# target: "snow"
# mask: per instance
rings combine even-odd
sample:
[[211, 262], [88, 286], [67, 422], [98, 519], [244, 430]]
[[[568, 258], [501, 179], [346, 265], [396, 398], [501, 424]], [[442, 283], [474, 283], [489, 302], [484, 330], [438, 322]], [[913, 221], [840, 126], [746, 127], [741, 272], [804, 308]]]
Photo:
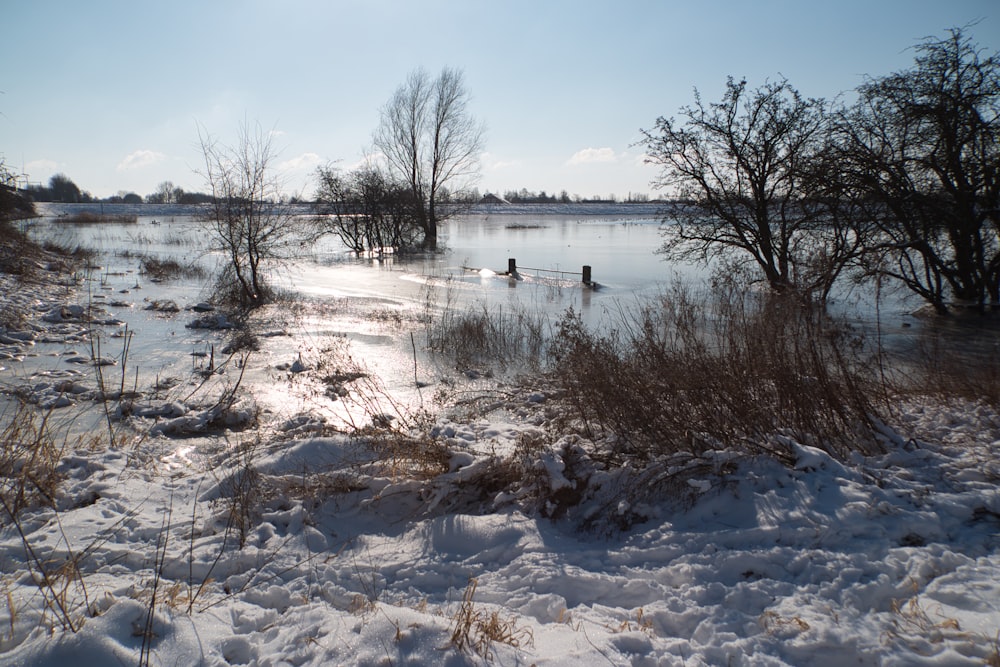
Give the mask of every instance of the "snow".
[[[886, 434], [886, 454], [842, 462], [813, 447], [795, 443], [795, 465], [726, 451], [650, 464], [649, 469], [608, 467], [589, 457], [593, 444], [578, 434], [553, 432], [557, 396], [542, 386], [508, 385], [477, 414], [444, 408], [420, 439], [388, 452], [377, 438], [340, 433], [315, 411], [279, 416], [263, 412], [248, 393], [213, 402], [186, 390], [133, 401], [100, 428], [146, 425], [112, 447], [99, 437], [60, 440], [58, 495], [0, 521], [0, 664], [41, 666], [142, 664], [163, 665], [637, 665], [981, 665], [997, 658], [1000, 609], [1000, 416], [986, 404], [911, 399]], [[2, 291], [32, 305], [35, 320], [0, 333], [6, 360], [28, 359], [41, 339], [84, 350], [77, 325], [95, 316], [36, 285]], [[95, 406], [94, 368], [71, 365], [18, 379], [31, 403], [59, 412]], [[462, 618], [473, 646], [491, 622], [507, 639], [461, 650]], [[440, 465], [411, 457], [421, 442], [441, 448]], [[283, 363], [299, 376], [312, 372], [300, 358]], [[225, 326], [224, 316], [212, 314], [196, 326]], [[88, 351], [76, 354], [87, 364], [104, 363]], [[293, 382], [287, 374], [270, 376], [272, 384]], [[523, 443], [540, 445], [529, 456]]]

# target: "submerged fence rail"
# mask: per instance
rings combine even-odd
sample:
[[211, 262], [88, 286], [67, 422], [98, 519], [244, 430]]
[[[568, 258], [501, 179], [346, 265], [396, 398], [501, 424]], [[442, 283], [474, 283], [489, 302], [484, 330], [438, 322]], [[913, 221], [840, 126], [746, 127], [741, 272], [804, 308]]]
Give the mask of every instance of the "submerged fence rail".
[[[592, 267], [584, 264], [581, 271], [568, 271], [557, 269], [552, 269], [517, 266], [515, 258], [508, 258], [508, 267], [506, 272], [498, 272], [498, 275], [507, 275], [517, 279], [521, 271], [528, 271], [538, 273], [545, 273], [556, 274], [560, 276], [570, 275], [581, 276], [581, 281], [584, 285], [593, 289], [598, 289], [600, 286], [592, 280]], [[480, 269], [463, 265], [463, 269], [471, 271], [480, 271]]]
[[572, 271], [566, 271], [555, 269], [550, 269], [526, 267], [518, 267], [515, 258], [508, 258], [508, 274], [514, 276], [518, 274], [519, 269], [527, 271], [552, 273], [562, 275], [577, 275], [581, 276], [581, 282], [589, 286], [593, 285], [592, 276], [592, 266], [583, 264], [582, 271], [578, 272]]

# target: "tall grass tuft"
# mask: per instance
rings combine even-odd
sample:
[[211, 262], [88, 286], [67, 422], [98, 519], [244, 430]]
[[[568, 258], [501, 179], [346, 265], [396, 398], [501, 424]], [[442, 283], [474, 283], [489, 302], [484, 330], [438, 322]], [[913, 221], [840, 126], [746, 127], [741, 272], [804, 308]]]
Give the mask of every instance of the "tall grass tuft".
[[514, 363], [531, 368], [538, 368], [542, 362], [549, 327], [547, 319], [541, 313], [533, 313], [521, 308], [510, 307], [505, 310], [501, 304], [491, 309], [484, 303], [463, 311], [449, 306], [428, 327], [427, 334], [428, 346], [432, 351], [450, 358], [459, 366], [465, 366], [484, 363], [495, 363], [503, 367]]
[[[44, 608], [43, 619], [48, 613], [57, 626], [76, 633], [91, 607], [80, 563], [87, 551], [74, 552], [64, 533], [61, 546], [54, 547], [32, 541], [28, 533], [26, 517], [33, 508], [40, 506], [54, 507], [59, 484], [63, 477], [57, 469], [63, 452], [55, 443], [48, 427], [48, 415], [38, 416], [30, 406], [18, 404], [0, 434], [0, 529], [15, 531], [21, 540], [27, 567], [40, 593]], [[8, 599], [13, 634], [13, 617], [18, 612]]]
[[203, 267], [193, 263], [185, 265], [172, 258], [158, 258], [150, 256], [143, 256], [140, 261], [140, 273], [149, 278], [156, 281], [163, 281], [178, 278], [200, 278], [205, 276], [207, 272]]
[[493, 645], [498, 642], [517, 648], [533, 645], [534, 636], [529, 628], [519, 628], [514, 617], [503, 618], [498, 611], [488, 612], [478, 608], [473, 600], [478, 583], [475, 578], [471, 578], [463, 595], [462, 603], [452, 619], [452, 634], [449, 646], [453, 647], [463, 653], [478, 655], [487, 662], [492, 662], [495, 656]]
[[53, 505], [61, 476], [57, 469], [62, 453], [49, 432], [46, 414], [40, 415], [25, 403], [17, 403], [11, 410], [13, 414], [3, 415], [4, 426], [0, 432], [0, 496], [7, 519], [16, 521], [23, 510], [41, 505]]

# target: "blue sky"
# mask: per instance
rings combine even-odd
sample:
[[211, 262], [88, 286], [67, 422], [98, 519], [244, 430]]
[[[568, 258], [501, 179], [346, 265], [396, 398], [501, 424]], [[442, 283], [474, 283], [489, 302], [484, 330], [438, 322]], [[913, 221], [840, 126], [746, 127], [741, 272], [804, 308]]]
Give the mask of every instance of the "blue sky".
[[435, 73], [445, 66], [461, 68], [472, 97], [471, 110], [488, 127], [480, 190], [527, 189], [591, 196], [651, 191], [652, 167], [642, 164], [639, 130], [691, 103], [695, 86], [709, 102], [719, 98], [727, 76], [744, 77], [753, 85], [784, 76], [805, 95], [831, 98], [857, 87], [865, 74], [880, 75], [909, 66], [917, 40], [978, 21], [968, 32], [987, 51], [1000, 51], [1000, 3], [996, 0], [684, 0], [489, 0], [281, 0], [175, 0], [168, 2], [2, 0], [0, 38], [6, 58], [0, 77], [0, 155], [36, 183], [62, 172], [97, 197], [130, 190], [145, 196], [166, 179], [187, 190], [206, 190], [199, 168], [198, 128], [229, 144], [245, 120], [276, 132], [277, 161], [289, 192], [312, 194], [315, 166], [334, 161], [347, 168], [359, 162], [378, 120], [379, 109], [416, 66]]

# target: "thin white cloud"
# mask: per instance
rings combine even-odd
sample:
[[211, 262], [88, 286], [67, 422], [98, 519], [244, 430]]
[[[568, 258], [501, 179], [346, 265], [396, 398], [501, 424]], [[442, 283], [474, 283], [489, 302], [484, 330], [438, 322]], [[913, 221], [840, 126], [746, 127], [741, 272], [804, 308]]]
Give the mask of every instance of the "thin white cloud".
[[579, 151], [569, 158], [567, 165], [576, 165], [594, 163], [616, 162], [617, 156], [612, 148], [607, 147], [601, 148], [587, 148]]
[[322, 158], [317, 154], [313, 152], [308, 152], [282, 162], [278, 166], [279, 171], [294, 171], [314, 168], [322, 163]]
[[157, 151], [147, 150], [137, 150], [125, 157], [117, 166], [117, 171], [125, 171], [145, 168], [162, 161], [166, 159], [166, 155]]
[[521, 162], [517, 160], [504, 160], [495, 155], [485, 151], [480, 157], [482, 166], [486, 170], [496, 170], [512, 168], [520, 166]]
[[43, 159], [29, 161], [24, 167], [25, 171], [29, 174], [40, 172], [54, 172], [59, 168], [59, 164], [53, 160]]

